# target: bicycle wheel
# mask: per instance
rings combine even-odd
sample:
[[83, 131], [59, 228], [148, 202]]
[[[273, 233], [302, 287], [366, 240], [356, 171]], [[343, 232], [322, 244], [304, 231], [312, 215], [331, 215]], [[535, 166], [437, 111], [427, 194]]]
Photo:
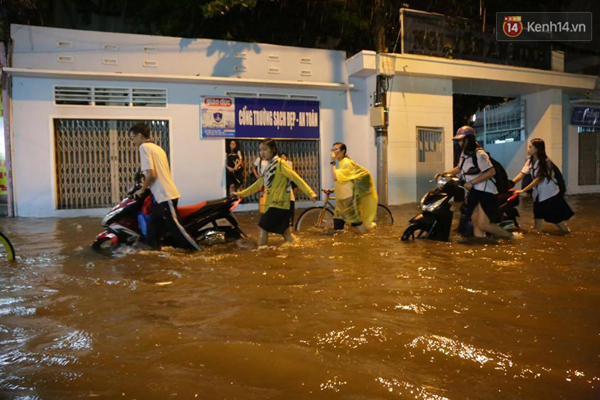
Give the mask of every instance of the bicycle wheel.
[[14, 248], [9, 240], [5, 235], [0, 232], [0, 242], [3, 246], [5, 249], [7, 253], [7, 257], [9, 261], [14, 261], [15, 259], [15, 253]]
[[377, 213], [374, 221], [377, 225], [382, 226], [388, 226], [393, 225], [394, 220], [391, 211], [385, 205], [379, 204], [378, 203], [377, 209]]
[[333, 230], [333, 212], [326, 208], [321, 223], [317, 226], [323, 207], [311, 207], [303, 212], [298, 219], [295, 226], [295, 231], [307, 231], [313, 229]]

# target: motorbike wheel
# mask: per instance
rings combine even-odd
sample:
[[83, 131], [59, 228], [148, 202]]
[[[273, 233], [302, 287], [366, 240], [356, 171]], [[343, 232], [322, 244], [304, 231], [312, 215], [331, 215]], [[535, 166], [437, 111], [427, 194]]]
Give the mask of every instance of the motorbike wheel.
[[116, 249], [118, 247], [118, 243], [116, 246], [111, 239], [107, 237], [102, 238], [98, 239], [91, 244], [91, 248], [96, 251], [100, 252], [104, 252]]
[[421, 238], [423, 235], [427, 235], [427, 231], [423, 229], [420, 225], [416, 224], [414, 225], [410, 225], [404, 232], [401, 238], [401, 241], [405, 241], [414, 240], [417, 238]]

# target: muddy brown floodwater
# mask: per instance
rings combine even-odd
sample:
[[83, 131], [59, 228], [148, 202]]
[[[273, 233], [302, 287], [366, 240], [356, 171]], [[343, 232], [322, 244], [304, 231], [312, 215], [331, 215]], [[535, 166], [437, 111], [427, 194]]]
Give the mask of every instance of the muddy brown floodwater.
[[[91, 398], [158, 399], [274, 398], [415, 399], [589, 399], [600, 398], [600, 288], [599, 266], [600, 232], [599, 195], [568, 198], [576, 214], [570, 225], [574, 232], [568, 236], [527, 233], [518, 242], [494, 241], [476, 243], [455, 238], [449, 243], [422, 241], [401, 244], [399, 236], [417, 210], [415, 205], [394, 208], [396, 223], [392, 228], [379, 228], [363, 237], [348, 232], [334, 236], [315, 233], [299, 234], [299, 244], [281, 246], [281, 239], [271, 240], [275, 247], [257, 250], [246, 242], [211, 247], [199, 255], [176, 251], [155, 252], [124, 250], [109, 256], [97, 255], [88, 246], [100, 229], [100, 219], [1, 219], [0, 229], [13, 240], [20, 260], [9, 265], [4, 254], [0, 260], [0, 398], [41, 399]], [[256, 238], [256, 214], [240, 214], [241, 224]], [[521, 205], [523, 226], [532, 226], [531, 203]]]

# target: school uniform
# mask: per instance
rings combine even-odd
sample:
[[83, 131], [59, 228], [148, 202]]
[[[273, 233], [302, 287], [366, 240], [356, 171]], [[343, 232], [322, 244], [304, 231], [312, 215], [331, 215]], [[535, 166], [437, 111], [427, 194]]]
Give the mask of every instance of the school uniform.
[[[470, 218], [477, 205], [481, 204], [483, 210], [490, 221], [494, 222], [498, 213], [499, 206], [498, 193], [497, 187], [491, 179], [476, 183], [469, 192], [466, 201], [466, 216]], [[472, 181], [493, 167], [488, 155], [482, 148], [478, 148], [475, 154], [476, 166], [474, 163], [473, 157], [471, 153], [467, 154], [463, 151], [460, 156], [459, 161], [459, 165], [461, 170], [459, 177], [467, 182]]]
[[[534, 201], [534, 219], [542, 219], [547, 222], [556, 224], [570, 219], [575, 214], [565, 200], [563, 195], [560, 194], [560, 190], [553, 173], [551, 160], [547, 158], [548, 169], [550, 176], [544, 179], [540, 179], [538, 185], [534, 187], [532, 197]], [[539, 159], [532, 164], [532, 160], [530, 157], [520, 172], [524, 175], [529, 175], [532, 179], [539, 178]]]

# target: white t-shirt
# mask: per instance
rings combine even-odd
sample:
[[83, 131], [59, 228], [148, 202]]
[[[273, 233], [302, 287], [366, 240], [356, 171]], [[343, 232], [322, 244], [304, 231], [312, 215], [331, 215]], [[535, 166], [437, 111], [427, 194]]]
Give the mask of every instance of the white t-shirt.
[[[488, 155], [483, 149], [478, 149], [476, 152], [476, 159], [480, 172], [473, 174], [467, 174], [472, 167], [474, 167], [472, 155], [466, 155], [462, 151], [458, 164], [461, 168], [460, 178], [467, 182], [471, 181], [479, 176], [484, 172], [493, 167]], [[494, 194], [499, 194], [495, 184], [489, 179], [487, 180], [476, 184], [472, 187], [477, 190]]]
[[[536, 201], [541, 202], [546, 200], [559, 194], [560, 190], [556, 182], [552, 179], [553, 177], [552, 165], [550, 159], [547, 159], [550, 175], [550, 179], [548, 178], [539, 181], [538, 185], [533, 188], [533, 199]], [[535, 161], [532, 168], [530, 159], [528, 159], [521, 171], [522, 174], [526, 175], [530, 174], [533, 180], [539, 176], [539, 160]]]
[[139, 147], [140, 153], [140, 161], [142, 171], [153, 170], [155, 175], [155, 180], [151, 186], [150, 189], [157, 203], [161, 203], [166, 201], [180, 198], [180, 194], [175, 185], [172, 179], [167, 157], [163, 149], [153, 143], [148, 142], [143, 144]]
[[262, 175], [263, 172], [267, 166], [268, 166], [269, 162], [268, 160], [264, 160], [259, 157], [257, 157], [253, 163], [256, 168], [259, 175]]

